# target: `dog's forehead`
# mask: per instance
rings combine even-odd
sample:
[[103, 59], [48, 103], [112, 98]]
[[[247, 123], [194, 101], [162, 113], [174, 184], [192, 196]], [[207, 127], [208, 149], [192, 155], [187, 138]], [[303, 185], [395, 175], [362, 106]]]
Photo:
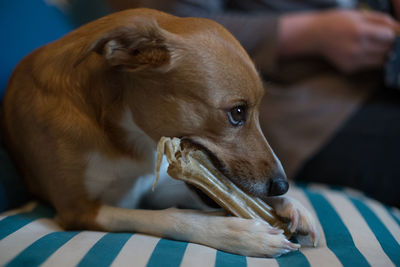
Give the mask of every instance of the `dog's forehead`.
[[219, 92], [220, 100], [231, 101], [242, 100], [256, 102], [263, 96], [264, 92], [261, 80], [256, 69], [254, 64], [246, 52], [236, 39], [226, 30], [217, 26], [218, 30], [214, 31], [208, 36], [204, 37], [205, 51], [201, 52], [208, 54], [206, 63], [209, 77], [214, 77], [210, 80], [216, 82], [212, 87]]
[[261, 80], [252, 61], [246, 52], [240, 44], [229, 31], [219, 24], [211, 20], [199, 18], [175, 18], [162, 26], [169, 31], [182, 37], [181, 41], [185, 43], [186, 52], [184, 58], [185, 64], [183, 64], [184, 72], [186, 77], [196, 77], [197, 93], [204, 96], [212, 94], [211, 98], [207, 97], [207, 101], [214, 100], [216, 105], [223, 102], [238, 100], [257, 102], [262, 98], [264, 91]]
[[241, 101], [250, 102], [256, 104], [262, 98], [264, 91], [261, 80], [253, 63], [244, 50], [231, 43], [227, 40], [219, 40], [218, 45], [214, 46], [213, 50], [207, 50], [207, 53], [210, 53], [206, 63], [207, 68], [206, 68], [209, 86], [211, 88], [213, 88], [215, 94], [214, 97], [215, 101], [220, 102], [232, 102], [243, 100]]

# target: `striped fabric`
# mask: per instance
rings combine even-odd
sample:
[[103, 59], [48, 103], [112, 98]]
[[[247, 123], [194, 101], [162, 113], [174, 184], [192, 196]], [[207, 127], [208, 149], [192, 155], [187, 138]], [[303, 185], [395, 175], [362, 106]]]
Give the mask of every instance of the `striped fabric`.
[[0, 266], [7, 266], [90, 266], [184, 266], [221, 266], [233, 267], [242, 266], [400, 266], [400, 216], [398, 210], [386, 207], [361, 195], [346, 190], [330, 189], [319, 186], [292, 187], [289, 194], [296, 198], [312, 211], [317, 216], [322, 237], [318, 248], [302, 247], [300, 251], [291, 253], [274, 259], [245, 257], [222, 252], [211, 248], [191, 243], [167, 240], [140, 234], [124, 233], [110, 233], [87, 231], [63, 231], [54, 220], [54, 211], [47, 207], [36, 203], [31, 203], [17, 210], [9, 211], [0, 215]]

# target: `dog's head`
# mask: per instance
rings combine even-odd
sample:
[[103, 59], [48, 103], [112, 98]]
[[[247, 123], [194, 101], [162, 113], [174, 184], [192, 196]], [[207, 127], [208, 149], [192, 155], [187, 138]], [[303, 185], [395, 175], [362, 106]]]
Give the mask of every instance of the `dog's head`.
[[282, 166], [267, 142], [260, 128], [258, 117], [258, 110], [263, 94], [263, 86], [258, 74], [250, 58], [234, 37], [220, 25], [210, 20], [191, 18], [179, 18], [161, 13], [150, 13], [152, 18], [134, 18], [131, 23], [117, 27], [100, 37], [89, 49], [103, 57], [113, 71], [120, 73], [117, 83], [124, 88], [124, 98], [131, 110], [135, 123], [156, 142], [162, 136], [174, 136], [186, 138], [206, 151], [218, 169], [245, 191], [260, 197], [279, 195], [284, 193], [289, 189]]

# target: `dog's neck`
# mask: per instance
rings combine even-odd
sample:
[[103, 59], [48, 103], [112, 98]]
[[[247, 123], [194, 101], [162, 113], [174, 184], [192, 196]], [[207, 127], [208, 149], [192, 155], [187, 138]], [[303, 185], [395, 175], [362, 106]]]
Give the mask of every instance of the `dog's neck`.
[[[154, 141], [144, 133], [134, 120], [129, 102], [133, 95], [126, 90], [135, 90], [136, 84], [127, 74], [117, 69], [110, 68], [101, 56], [93, 53], [77, 66], [73, 66], [70, 58], [65, 57], [64, 53], [60, 53], [55, 57], [62, 57], [64, 61], [56, 60], [48, 60], [48, 64], [44, 64], [45, 67], [36, 69], [38, 80], [42, 93], [51, 96], [56, 96], [66, 101], [80, 112], [82, 116], [86, 116], [91, 121], [95, 122], [96, 127], [100, 127], [106, 138], [119, 151], [129, 157], [142, 158], [148, 159], [149, 155], [144, 155], [143, 151], [154, 151], [155, 147]], [[67, 62], [64, 64], [55, 64], [52, 62]]]

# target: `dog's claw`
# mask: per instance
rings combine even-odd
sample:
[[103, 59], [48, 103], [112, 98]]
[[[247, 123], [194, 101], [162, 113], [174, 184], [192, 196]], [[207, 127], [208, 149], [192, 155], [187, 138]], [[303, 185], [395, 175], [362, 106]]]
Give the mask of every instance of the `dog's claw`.
[[290, 240], [285, 240], [286, 246], [286, 247], [292, 251], [294, 251], [298, 250], [301, 246], [300, 244], [295, 243], [288, 241]]
[[284, 254], [288, 254], [287, 253], [299, 250], [300, 246], [301, 248], [300, 244], [293, 243], [286, 239], [285, 240], [284, 242], [285, 244], [280, 253], [277, 254], [273, 257], [278, 257]]
[[293, 250], [287, 249], [285, 249], [281, 252], [283, 253], [280, 253], [275, 256], [276, 258], [282, 256], [280, 255], [286, 254], [292, 251]]
[[299, 217], [299, 213], [297, 211], [293, 211], [291, 217], [291, 219], [289, 231], [292, 233], [294, 233], [298, 227]]
[[311, 234], [311, 238], [313, 243], [313, 247], [317, 247], [318, 246], [319, 236], [317, 231], [312, 231]]

